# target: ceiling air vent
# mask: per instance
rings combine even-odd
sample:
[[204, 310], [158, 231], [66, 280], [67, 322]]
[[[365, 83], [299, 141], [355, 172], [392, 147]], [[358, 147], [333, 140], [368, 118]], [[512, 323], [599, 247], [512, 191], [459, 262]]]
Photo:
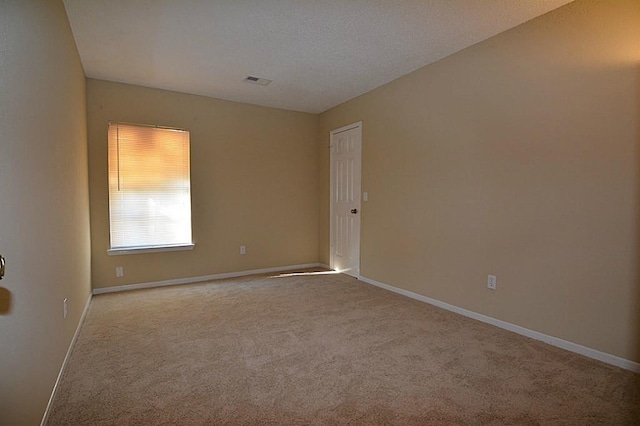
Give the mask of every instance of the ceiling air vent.
[[253, 76], [246, 76], [243, 81], [247, 82], [261, 85], [266, 86], [272, 82], [272, 80], [257, 77]]

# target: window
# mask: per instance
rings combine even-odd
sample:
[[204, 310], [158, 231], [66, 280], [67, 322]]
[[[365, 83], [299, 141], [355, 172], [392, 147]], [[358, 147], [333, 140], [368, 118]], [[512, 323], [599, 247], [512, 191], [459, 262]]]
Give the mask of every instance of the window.
[[191, 227], [189, 132], [184, 130], [158, 127], [117, 123], [110, 123], [108, 131], [110, 242], [109, 254], [123, 254], [131, 252], [193, 249]]

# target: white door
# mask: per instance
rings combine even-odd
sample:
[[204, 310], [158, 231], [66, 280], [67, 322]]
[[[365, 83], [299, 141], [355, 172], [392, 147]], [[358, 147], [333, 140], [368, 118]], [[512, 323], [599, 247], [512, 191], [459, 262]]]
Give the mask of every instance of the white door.
[[331, 187], [330, 254], [331, 266], [334, 270], [354, 276], [359, 276], [360, 256], [360, 224], [361, 164], [361, 146], [362, 122], [331, 131]]

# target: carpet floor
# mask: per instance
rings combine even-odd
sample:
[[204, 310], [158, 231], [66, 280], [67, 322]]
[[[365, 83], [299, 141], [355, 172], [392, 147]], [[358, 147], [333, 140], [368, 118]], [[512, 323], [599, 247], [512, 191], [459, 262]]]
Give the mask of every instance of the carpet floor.
[[48, 425], [267, 425], [271, 424], [524, 425], [640, 425], [640, 376], [512, 333], [336, 274], [283, 273], [230, 279], [205, 283], [94, 296], [51, 407]]

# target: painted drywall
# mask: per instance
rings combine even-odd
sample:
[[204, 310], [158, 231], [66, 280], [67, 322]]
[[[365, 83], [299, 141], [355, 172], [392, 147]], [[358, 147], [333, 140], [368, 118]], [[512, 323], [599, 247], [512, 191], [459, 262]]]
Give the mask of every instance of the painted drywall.
[[[363, 120], [363, 188], [370, 200], [362, 203], [361, 272], [365, 277], [640, 363], [640, 2], [633, 0], [598, 1], [579, 0], [419, 70], [322, 114], [319, 146], [321, 198], [320, 251], [322, 263], [329, 261], [329, 130]], [[486, 289], [487, 274], [497, 275], [497, 291]]]
[[[0, 128], [2, 132], [0, 143], [0, 253], [7, 258], [6, 275], [0, 285], [0, 425], [31, 425], [40, 423], [64, 358], [90, 293], [90, 259], [85, 92], [85, 77], [62, 3], [58, 1], [16, 1], [0, 2]], [[63, 320], [63, 300], [66, 296], [69, 301], [68, 319]]]
[[[161, 281], [272, 267], [318, 262], [319, 195], [317, 151], [316, 147], [319, 119], [317, 115], [256, 106], [199, 96], [90, 79], [87, 83], [87, 99], [92, 247], [92, 275], [94, 288]], [[107, 126], [109, 121], [150, 124], [182, 128], [190, 131], [192, 216], [194, 250], [186, 251], [108, 256], [109, 232], [107, 166]], [[116, 266], [124, 267], [124, 277], [116, 278]], [[240, 255], [239, 248], [246, 245], [246, 255]]]

